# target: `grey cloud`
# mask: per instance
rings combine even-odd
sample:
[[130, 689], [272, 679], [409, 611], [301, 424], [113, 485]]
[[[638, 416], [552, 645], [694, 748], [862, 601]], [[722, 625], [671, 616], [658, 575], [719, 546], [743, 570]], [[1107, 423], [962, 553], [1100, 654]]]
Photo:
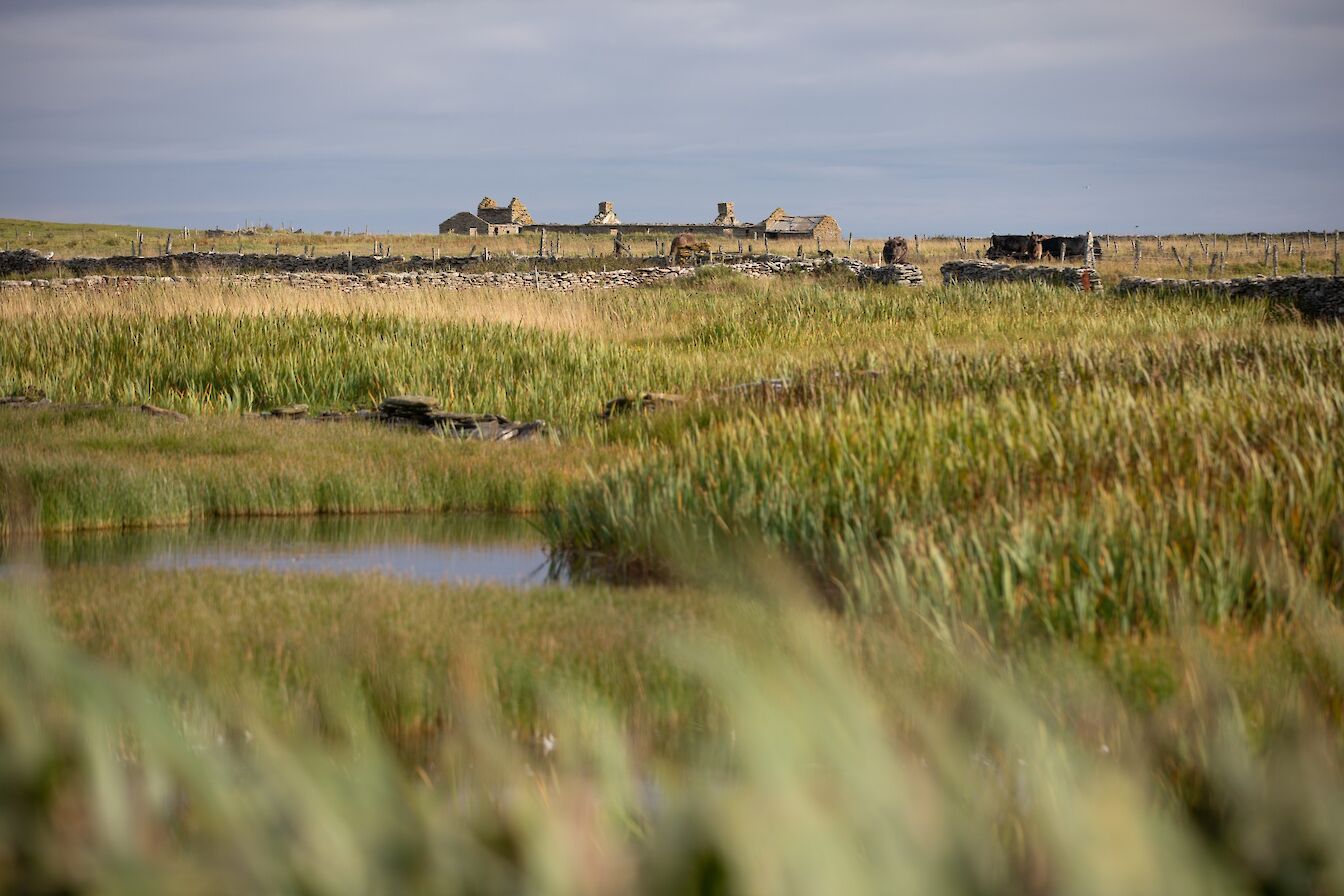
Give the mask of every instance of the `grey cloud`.
[[[1344, 142], [1344, 124], [1331, 113], [1344, 55], [1344, 12], [1334, 3], [1300, 0], [1274, 7], [1237, 0], [1224, 3], [963, 2], [914, 6], [885, 3], [685, 3], [677, 4], [495, 2], [487, 6], [414, 2], [190, 5], [146, 1], [114, 7], [74, 2], [6, 4], [0, 14], [0, 79], [23, 87], [0, 96], [0, 191], [13, 214], [43, 215], [55, 207], [85, 218], [156, 212], [199, 224], [191, 215], [290, 208], [346, 218], [373, 211], [398, 229], [423, 229], [486, 192], [516, 192], [557, 217], [587, 217], [596, 198], [613, 198], [625, 215], [699, 218], [713, 199], [833, 211], [858, 232], [876, 232], [917, 213], [907, 229], [990, 230], [1019, 209], [1054, 214], [1098, 229], [1131, 227], [1140, 210], [1153, 229], [1176, 229], [1214, 209], [1229, 228], [1300, 215], [1300, 226], [1323, 226], [1344, 193], [1332, 160]], [[98, 182], [99, 168], [137, 183], [142, 200]]]

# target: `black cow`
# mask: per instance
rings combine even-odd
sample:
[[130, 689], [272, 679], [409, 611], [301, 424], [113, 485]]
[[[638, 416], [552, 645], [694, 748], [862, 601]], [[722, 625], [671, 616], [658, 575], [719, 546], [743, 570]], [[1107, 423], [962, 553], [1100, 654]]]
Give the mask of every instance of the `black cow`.
[[1031, 250], [1032, 235], [992, 235], [990, 245], [985, 257], [992, 260], [1004, 259], [1019, 260], [1030, 260]]
[[[1071, 259], [1082, 259], [1086, 256], [1087, 238], [1085, 234], [1074, 237], [1047, 237], [1042, 239], [1042, 250], [1045, 257], [1051, 259], [1061, 259], [1061, 253], [1064, 260]], [[1102, 254], [1100, 241], [1093, 237], [1093, 258], [1100, 258]]]

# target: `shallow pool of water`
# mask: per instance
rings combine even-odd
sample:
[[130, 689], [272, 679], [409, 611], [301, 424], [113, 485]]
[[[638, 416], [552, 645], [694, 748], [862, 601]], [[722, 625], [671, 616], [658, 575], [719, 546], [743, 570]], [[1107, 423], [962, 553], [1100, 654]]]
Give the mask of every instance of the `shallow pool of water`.
[[374, 516], [220, 520], [189, 526], [128, 531], [107, 531], [45, 535], [38, 543], [0, 545], [0, 575], [21, 560], [38, 561], [50, 568], [101, 565], [136, 566], [162, 570], [208, 568], [332, 574], [376, 573], [418, 581], [457, 584], [483, 583], [527, 587], [565, 581], [563, 573], [550, 559], [544, 543], [528, 520], [490, 515], [378, 515]]

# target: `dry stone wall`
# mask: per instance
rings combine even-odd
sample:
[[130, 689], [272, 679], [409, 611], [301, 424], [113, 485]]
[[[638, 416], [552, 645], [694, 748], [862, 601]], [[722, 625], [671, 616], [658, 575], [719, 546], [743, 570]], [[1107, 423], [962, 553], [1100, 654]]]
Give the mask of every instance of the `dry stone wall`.
[[921, 269], [914, 265], [899, 263], [894, 264], [863, 266], [857, 272], [859, 282], [865, 284], [871, 283], [875, 284], [913, 286], [920, 286], [924, 283]]
[[365, 274], [392, 271], [426, 271], [461, 268], [473, 259], [453, 257], [428, 258], [422, 257], [339, 255], [309, 257], [289, 254], [253, 254], [189, 252], [163, 256], [132, 256], [80, 257], [55, 259], [28, 249], [0, 252], [0, 276], [20, 276], [57, 269], [78, 276], [101, 275], [162, 276], [209, 273], [291, 273], [320, 272]]
[[1232, 299], [1269, 299], [1290, 304], [1309, 319], [1344, 321], [1344, 277], [1296, 275], [1276, 278], [1263, 276], [1229, 279], [1176, 279], [1131, 277], [1122, 279], [1116, 288], [1123, 293], [1146, 291], [1173, 293], [1210, 293]]
[[[533, 272], [397, 271], [351, 275], [325, 272], [297, 272], [223, 275], [219, 280], [232, 285], [282, 285], [303, 289], [340, 289], [347, 292], [377, 289], [439, 288], [454, 290], [489, 289], [531, 289], [565, 291], [638, 287], [695, 276], [700, 268], [663, 266], [609, 271], [568, 272], [538, 270]], [[159, 276], [97, 274], [83, 277], [0, 280], [0, 290], [43, 288], [59, 290], [96, 288], [118, 289], [147, 284], [172, 285], [199, 282], [200, 278], [181, 275]], [[871, 267], [850, 259], [782, 259], [752, 260], [722, 266], [750, 278], [839, 270], [859, 274]], [[914, 284], [922, 282], [922, 275], [915, 266], [904, 265], [906, 282]]]
[[1022, 282], [1037, 283], [1067, 287], [1077, 291], [1103, 291], [1100, 275], [1092, 268], [1076, 268], [1049, 266], [1011, 265], [985, 260], [970, 259], [949, 261], [939, 268], [945, 284]]

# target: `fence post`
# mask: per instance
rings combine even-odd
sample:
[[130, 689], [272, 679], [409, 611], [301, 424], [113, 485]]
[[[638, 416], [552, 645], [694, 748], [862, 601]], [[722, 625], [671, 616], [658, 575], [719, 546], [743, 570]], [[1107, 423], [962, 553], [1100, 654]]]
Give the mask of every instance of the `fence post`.
[[1084, 257], [1086, 267], [1090, 269], [1095, 268], [1095, 258], [1093, 244], [1093, 235], [1091, 231], [1086, 232], [1086, 241]]
[[1305, 275], [1306, 273], [1306, 258], [1307, 250], [1305, 245], [1301, 248], [1300, 259], [1300, 264], [1299, 273]]
[[1177, 249], [1174, 245], [1170, 247], [1178, 269], [1182, 267], [1182, 263]]
[[1137, 276], [1139, 273], [1140, 268], [1141, 252], [1140, 242], [1137, 238], [1133, 240], [1133, 273]]
[[1334, 247], [1333, 256], [1333, 276], [1340, 277], [1340, 262], [1339, 233], [1337, 229], [1334, 233], [1333, 242]]
[[1278, 251], [1279, 247], [1277, 243], [1273, 243], [1272, 246], [1272, 276], [1276, 278], [1279, 276], [1278, 267]]
[[173, 237], [171, 233], [166, 236], [165, 248], [164, 252], [165, 256], [172, 256], [172, 241]]

